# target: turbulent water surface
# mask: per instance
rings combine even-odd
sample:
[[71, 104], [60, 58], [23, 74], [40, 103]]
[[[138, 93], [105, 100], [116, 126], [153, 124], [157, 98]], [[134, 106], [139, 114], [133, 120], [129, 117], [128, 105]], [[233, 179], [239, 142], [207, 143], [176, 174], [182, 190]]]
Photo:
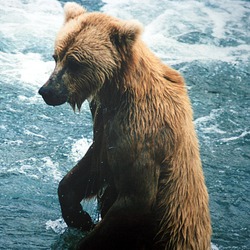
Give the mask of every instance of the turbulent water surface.
[[[89, 1], [79, 1], [90, 10], [99, 10], [124, 19], [137, 19], [145, 25], [143, 38], [153, 51], [165, 62], [180, 71], [185, 77], [195, 113], [195, 123], [199, 138], [204, 171], [210, 196], [210, 203], [213, 226], [213, 249], [250, 249], [250, 234], [249, 230], [250, 216], [249, 186], [250, 180], [250, 109], [249, 49], [250, 4], [249, 0], [143, 0], [121, 0]], [[81, 113], [74, 113], [67, 104], [55, 108], [47, 106], [37, 92], [38, 88], [45, 82], [53, 69], [54, 63], [52, 59], [54, 38], [63, 21], [63, 5], [65, 1], [47, 0], [1, 0], [0, 17], [0, 232], [0, 249], [68, 249], [70, 245], [81, 237], [80, 233], [74, 230], [68, 230], [61, 217], [57, 194], [58, 182], [85, 152], [92, 139], [92, 125], [88, 104], [84, 103]], [[84, 202], [85, 208], [98, 220], [94, 201]]]

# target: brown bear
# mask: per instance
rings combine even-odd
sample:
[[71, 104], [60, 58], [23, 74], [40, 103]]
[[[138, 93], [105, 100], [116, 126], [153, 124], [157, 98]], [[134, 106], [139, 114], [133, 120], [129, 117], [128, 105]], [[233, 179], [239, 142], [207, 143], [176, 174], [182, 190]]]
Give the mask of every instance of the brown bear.
[[[67, 102], [75, 109], [80, 109], [83, 102], [88, 98], [93, 118], [93, 142], [85, 155], [71, 171], [60, 182], [58, 192], [63, 217], [68, 226], [78, 228], [90, 232], [79, 243], [78, 249], [110, 249], [204, 250], [210, 250], [211, 228], [208, 193], [205, 184], [201, 163], [197, 138], [194, 127], [192, 110], [184, 81], [178, 72], [162, 63], [148, 48], [141, 39], [142, 26], [134, 21], [125, 21], [100, 13], [90, 13], [76, 3], [67, 3], [64, 8], [65, 12], [65, 22], [57, 36], [55, 44], [54, 57], [56, 64], [54, 71], [47, 82], [39, 91], [47, 104], [55, 106]], [[96, 196], [98, 200], [102, 219], [96, 226], [87, 212], [83, 211], [80, 201]]]

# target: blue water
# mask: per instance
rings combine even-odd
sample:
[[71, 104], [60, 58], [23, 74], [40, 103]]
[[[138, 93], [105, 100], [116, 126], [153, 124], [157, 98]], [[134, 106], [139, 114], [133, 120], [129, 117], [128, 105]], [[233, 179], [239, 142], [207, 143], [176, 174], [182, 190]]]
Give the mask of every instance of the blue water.
[[[94, 1], [80, 1], [90, 10], [99, 10], [126, 19], [138, 19], [145, 27], [143, 38], [153, 51], [167, 63], [181, 72], [185, 77], [195, 113], [195, 123], [199, 138], [204, 171], [210, 196], [210, 203], [213, 228], [213, 249], [230, 249], [245, 250], [250, 249], [250, 111], [250, 2], [246, 0], [144, 0], [116, 0]], [[46, 81], [54, 66], [52, 58], [54, 38], [63, 21], [63, 13], [62, 6], [65, 1], [47, 0], [0, 0], [0, 185], [0, 249], [67, 249], [82, 236], [76, 230], [68, 230], [61, 217], [57, 194], [58, 182], [84, 153], [91, 142], [92, 135], [91, 118], [87, 103], [85, 103], [80, 113], [74, 113], [67, 104], [55, 108], [47, 106], [37, 92], [38, 88]], [[94, 200], [82, 205], [98, 220]]]

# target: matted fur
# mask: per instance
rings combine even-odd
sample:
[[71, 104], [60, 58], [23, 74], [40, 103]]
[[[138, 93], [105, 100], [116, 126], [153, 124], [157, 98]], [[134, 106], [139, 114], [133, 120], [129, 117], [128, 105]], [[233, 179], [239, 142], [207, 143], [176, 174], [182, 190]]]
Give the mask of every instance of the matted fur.
[[[96, 157], [113, 173], [114, 190], [118, 195], [101, 222], [96, 227], [81, 243], [82, 249], [98, 249], [98, 240], [104, 248], [108, 241], [105, 235], [112, 237], [113, 228], [119, 231], [119, 224], [130, 223], [131, 216], [138, 216], [138, 221], [133, 217], [134, 223], [141, 223], [140, 218], [147, 215], [154, 231], [152, 239], [144, 239], [153, 243], [151, 249], [163, 250], [210, 250], [211, 230], [208, 193], [206, 188], [200, 159], [198, 142], [193, 123], [193, 115], [184, 80], [178, 72], [163, 64], [147, 47], [141, 40], [142, 26], [135, 22], [123, 21], [101, 13], [89, 13], [80, 6], [74, 3], [67, 3], [65, 7], [65, 22], [56, 39], [55, 48], [55, 55], [57, 59], [57, 68], [62, 69], [67, 68], [62, 78], [69, 92], [68, 102], [74, 107], [80, 108], [84, 100], [92, 97], [98, 110], [93, 114], [94, 122], [94, 128], [103, 128], [100, 130], [94, 129], [94, 133], [102, 131], [100, 143], [102, 149]], [[149, 249], [145, 245], [137, 243], [136, 248], [132, 245], [130, 249]], [[74, 71], [66, 67], [74, 65], [78, 69]], [[125, 224], [129, 228], [133, 228], [131, 224]], [[94, 140], [100, 135], [94, 134]], [[101, 111], [103, 118], [98, 118]]]

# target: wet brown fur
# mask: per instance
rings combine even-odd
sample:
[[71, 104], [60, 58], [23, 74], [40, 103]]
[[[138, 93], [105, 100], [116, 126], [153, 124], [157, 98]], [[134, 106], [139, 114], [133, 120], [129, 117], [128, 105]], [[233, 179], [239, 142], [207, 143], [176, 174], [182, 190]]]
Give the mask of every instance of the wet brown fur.
[[[61, 69], [72, 62], [76, 69], [73, 73], [69, 71], [63, 78], [69, 90], [69, 102], [73, 108], [80, 108], [84, 100], [91, 98], [103, 113], [101, 124], [95, 124], [95, 128], [101, 126], [103, 132], [101, 157], [114, 175], [113, 179], [118, 198], [110, 208], [104, 218], [86, 240], [96, 237], [97, 242], [101, 234], [115, 223], [112, 216], [124, 209], [123, 213], [127, 216], [126, 212], [135, 208], [142, 214], [149, 216], [153, 219], [154, 232], [152, 249], [179, 250], [210, 250], [211, 230], [208, 199], [200, 158], [198, 142], [193, 123], [193, 114], [184, 81], [178, 72], [163, 64], [147, 47], [140, 38], [142, 31], [141, 26], [135, 22], [122, 21], [101, 13], [89, 13], [76, 4], [66, 4], [65, 9], [65, 22], [57, 37], [55, 45], [55, 56]], [[121, 201], [120, 196], [129, 197], [128, 202]]]

